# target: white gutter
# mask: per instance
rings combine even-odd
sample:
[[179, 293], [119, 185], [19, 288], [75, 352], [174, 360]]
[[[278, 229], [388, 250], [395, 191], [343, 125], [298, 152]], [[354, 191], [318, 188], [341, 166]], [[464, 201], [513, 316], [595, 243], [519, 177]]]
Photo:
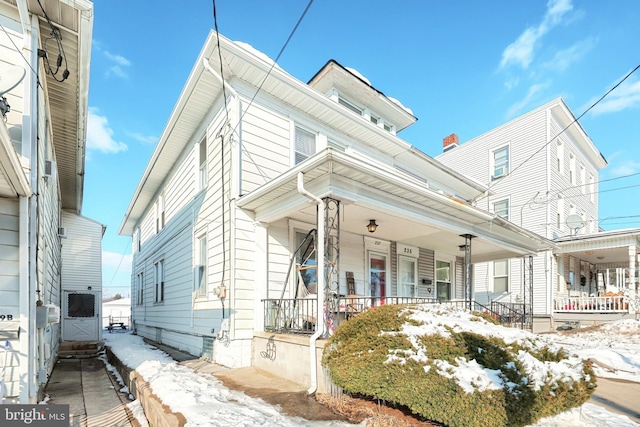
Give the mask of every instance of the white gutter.
[[315, 344], [318, 338], [324, 334], [325, 330], [324, 307], [324, 299], [325, 279], [324, 275], [325, 255], [324, 247], [325, 233], [324, 227], [325, 217], [325, 212], [323, 200], [307, 191], [304, 187], [304, 174], [300, 171], [297, 176], [297, 190], [302, 195], [317, 203], [317, 260], [317, 291], [316, 322], [316, 331], [310, 338], [309, 346], [310, 354], [310, 371], [311, 385], [307, 391], [309, 395], [315, 392], [317, 388], [317, 362]]

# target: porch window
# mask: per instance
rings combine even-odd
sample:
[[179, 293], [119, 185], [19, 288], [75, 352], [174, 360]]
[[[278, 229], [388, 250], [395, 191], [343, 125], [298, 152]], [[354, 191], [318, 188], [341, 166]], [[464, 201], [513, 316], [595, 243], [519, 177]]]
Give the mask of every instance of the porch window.
[[508, 292], [509, 272], [509, 264], [508, 260], [503, 260], [499, 261], [494, 261], [493, 270], [493, 285], [495, 293], [501, 293]]
[[298, 164], [315, 154], [316, 150], [316, 135], [297, 126], [295, 128], [295, 152], [294, 157], [295, 164]]
[[296, 270], [295, 283], [299, 286], [296, 293], [299, 297], [301, 292], [317, 293], [317, 255], [313, 235], [308, 233], [296, 232], [296, 248], [300, 248], [296, 255]]
[[496, 179], [504, 176], [509, 173], [509, 148], [510, 147], [506, 146], [493, 151], [493, 172], [492, 179]]
[[447, 261], [436, 260], [436, 297], [440, 300], [450, 300], [452, 295], [451, 294], [451, 263]]
[[144, 299], [144, 274], [145, 273], [141, 272], [137, 274], [136, 279], [136, 304], [139, 305], [143, 305]]
[[399, 285], [398, 296], [405, 297], [410, 297], [412, 298], [416, 296], [416, 288], [417, 266], [416, 259], [404, 256], [399, 256], [398, 263], [398, 279]]
[[164, 302], [164, 290], [165, 285], [164, 278], [164, 259], [158, 261], [154, 264], [155, 280], [155, 302], [157, 303]]
[[509, 206], [508, 199], [504, 199], [493, 204], [493, 209], [495, 214], [507, 220], [509, 219]]
[[197, 239], [198, 240], [196, 249], [197, 251], [196, 259], [199, 261], [196, 267], [196, 291], [198, 296], [202, 296], [206, 294], [207, 288], [207, 240], [206, 236], [202, 236]]

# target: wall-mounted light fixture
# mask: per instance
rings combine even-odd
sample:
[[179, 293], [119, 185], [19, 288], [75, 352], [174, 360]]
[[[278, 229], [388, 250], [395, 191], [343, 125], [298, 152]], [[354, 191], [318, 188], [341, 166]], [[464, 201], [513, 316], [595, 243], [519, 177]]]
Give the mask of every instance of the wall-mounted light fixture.
[[369, 222], [369, 223], [367, 226], [368, 231], [371, 233], [375, 232], [378, 226], [373, 218]]

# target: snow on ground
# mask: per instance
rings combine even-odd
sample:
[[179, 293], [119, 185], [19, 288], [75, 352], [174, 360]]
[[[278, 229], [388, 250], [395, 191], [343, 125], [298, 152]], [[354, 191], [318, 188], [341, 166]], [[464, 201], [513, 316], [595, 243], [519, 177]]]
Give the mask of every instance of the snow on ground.
[[[174, 411], [183, 413], [187, 420], [187, 427], [224, 426], [232, 425], [251, 426], [345, 426], [352, 424], [334, 422], [306, 421], [279, 413], [278, 408], [239, 392], [228, 389], [218, 380], [209, 374], [200, 374], [178, 364], [165, 353], [145, 343], [141, 337], [126, 333], [106, 335], [107, 344], [118, 358], [127, 366], [138, 371], [150, 384], [156, 395]], [[579, 331], [569, 334], [544, 334], [539, 337], [561, 346], [583, 358], [591, 358], [600, 362], [595, 367], [598, 376], [640, 382], [640, 322], [633, 320], [625, 320], [610, 324], [595, 330]], [[597, 426], [636, 427], [640, 426], [625, 416], [614, 414], [594, 404], [587, 403], [557, 416], [543, 419], [531, 427], [593, 427]], [[523, 332], [504, 327], [504, 340], [510, 341]], [[130, 406], [144, 427], [146, 423], [140, 407], [133, 402]], [[478, 328], [478, 322], [469, 320], [468, 328]], [[462, 317], [457, 322], [467, 322]]]

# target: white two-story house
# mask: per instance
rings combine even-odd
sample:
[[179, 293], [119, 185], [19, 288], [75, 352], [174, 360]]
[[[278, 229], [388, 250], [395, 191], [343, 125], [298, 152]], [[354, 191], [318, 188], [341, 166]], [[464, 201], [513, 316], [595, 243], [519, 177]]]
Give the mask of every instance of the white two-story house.
[[[369, 306], [413, 299], [466, 300], [465, 266], [471, 266], [471, 259], [490, 260], [530, 255], [552, 244], [484, 209], [472, 206], [472, 200], [485, 194], [486, 188], [444, 166], [397, 137], [399, 132], [416, 121], [411, 111], [372, 86], [362, 75], [331, 60], [307, 83], [296, 79], [250, 46], [210, 33], [131, 200], [118, 232], [133, 237], [132, 314], [135, 333], [232, 367], [258, 365], [303, 383], [316, 384], [315, 345], [340, 321]], [[293, 356], [272, 341], [288, 331], [298, 333], [294, 340], [310, 349]], [[302, 367], [297, 377], [290, 371]]]
[[[476, 299], [487, 305], [492, 301], [506, 305], [517, 304], [534, 313], [534, 329], [546, 330], [568, 320], [597, 320], [596, 311], [629, 315], [629, 306], [619, 299], [608, 298], [626, 290], [635, 292], [637, 285], [637, 267], [638, 231], [602, 232], [598, 226], [598, 172], [608, 164], [563, 100], [558, 98], [460, 145], [455, 133], [443, 140], [443, 153], [435, 157], [442, 163], [489, 186], [487, 194], [476, 200], [476, 206], [492, 212], [513, 223], [554, 241], [557, 247], [530, 259], [506, 259], [474, 264], [473, 273]], [[591, 315], [575, 317], [577, 311], [583, 311]], [[633, 300], [635, 294], [626, 297]]]
[[0, 362], [2, 369], [0, 400], [6, 403], [35, 403], [41, 400], [43, 388], [55, 363], [61, 340], [100, 340], [101, 240], [104, 226], [81, 215], [84, 185], [89, 75], [93, 13], [93, 3], [83, 0], [51, 0], [39, 2], [23, 0], [1, 0], [0, 5], [0, 107], [2, 115], [0, 122]]

